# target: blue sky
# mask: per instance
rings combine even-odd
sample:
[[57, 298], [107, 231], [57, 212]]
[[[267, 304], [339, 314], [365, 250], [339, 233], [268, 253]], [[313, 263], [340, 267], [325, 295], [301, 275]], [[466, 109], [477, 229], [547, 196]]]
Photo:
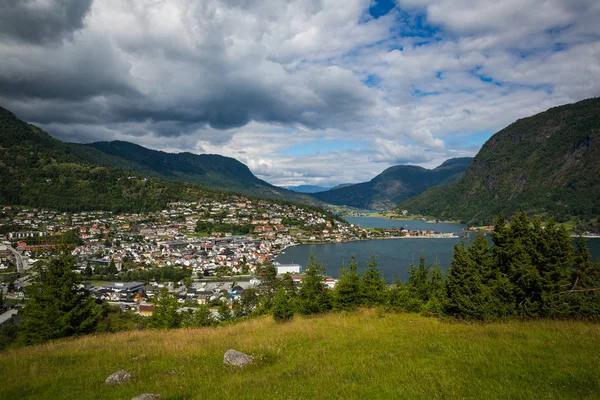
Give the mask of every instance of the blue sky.
[[281, 186], [307, 184], [322, 185], [366, 181], [393, 164], [413, 164], [432, 168], [453, 157], [473, 156], [491, 135], [519, 118], [535, 114], [550, 107], [600, 95], [600, 2], [588, 0], [506, 0], [499, 2], [465, 0], [366, 0], [280, 1], [180, 0], [176, 2], [105, 0], [27, 0], [0, 5], [0, 104], [64, 141], [87, 142], [102, 140], [126, 140], [159, 150], [223, 154], [245, 162], [258, 177]]

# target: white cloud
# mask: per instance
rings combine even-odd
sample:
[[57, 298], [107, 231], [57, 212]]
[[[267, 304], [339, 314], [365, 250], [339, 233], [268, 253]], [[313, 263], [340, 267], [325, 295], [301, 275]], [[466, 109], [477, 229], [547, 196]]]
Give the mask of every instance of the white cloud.
[[[0, 25], [0, 104], [63, 139], [73, 141], [128, 140], [157, 149], [216, 153], [231, 156], [247, 164], [257, 176], [277, 184], [330, 184], [365, 181], [397, 162], [434, 167], [449, 157], [473, 155], [485, 137], [516, 120], [554, 106], [600, 94], [600, 3], [589, 0], [509, 0], [502, 2], [463, 0], [398, 0], [399, 8], [376, 20], [368, 16], [369, 0], [280, 1], [222, 0], [174, 0], [170, 1], [80, 0], [70, 13], [57, 1], [46, 1], [52, 18], [40, 19], [34, 36], [15, 30], [19, 25]], [[288, 150], [316, 144], [327, 143], [327, 149], [295, 153]], [[17, 2], [9, 0], [8, 8], [16, 21], [22, 16]], [[412, 26], [418, 13], [423, 13], [426, 28]], [[421, 32], [422, 36], [402, 36], [402, 31]]]

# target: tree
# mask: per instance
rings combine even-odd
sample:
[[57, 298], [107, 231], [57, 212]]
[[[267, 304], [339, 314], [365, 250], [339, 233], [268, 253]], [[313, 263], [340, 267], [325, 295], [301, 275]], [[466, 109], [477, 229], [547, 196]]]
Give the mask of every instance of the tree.
[[372, 253], [366, 269], [363, 275], [361, 284], [362, 294], [362, 302], [366, 305], [373, 305], [382, 304], [385, 298], [386, 284], [385, 280], [382, 276], [382, 271], [377, 268], [379, 263], [377, 261], [374, 253]]
[[591, 261], [591, 256], [585, 240], [580, 237], [577, 243], [577, 247], [574, 259], [574, 267], [571, 271], [569, 290], [564, 291], [562, 294], [568, 301], [571, 316], [583, 318], [592, 318], [596, 319], [600, 318], [600, 261], [593, 263]]
[[238, 299], [234, 303], [233, 307], [236, 318], [247, 316], [253, 313], [258, 305], [259, 301], [259, 293], [257, 289], [251, 288], [243, 290]]
[[323, 312], [331, 309], [331, 295], [329, 291], [325, 286], [323, 282], [323, 274], [325, 269], [322, 263], [318, 261], [316, 255], [313, 251], [309, 257], [309, 261], [307, 267], [297, 299], [297, 309], [300, 314], [306, 315]]
[[467, 250], [464, 244], [454, 246], [454, 255], [446, 284], [447, 294], [447, 302], [445, 306], [445, 313], [460, 318], [482, 320], [505, 316], [507, 312], [503, 299], [511, 303], [512, 299], [500, 296], [500, 292], [496, 290], [500, 283], [497, 279], [497, 275], [493, 271], [493, 262], [490, 249], [484, 234], [478, 234]]
[[111, 257], [111, 260], [108, 267], [107, 266], [106, 272], [107, 274], [111, 274], [113, 275], [118, 273], [118, 271], [116, 267], [116, 265], [113, 259]]
[[273, 263], [266, 261], [258, 268], [258, 272], [261, 281], [260, 292], [260, 311], [263, 313], [269, 313], [273, 306], [273, 301], [278, 289], [279, 285], [277, 278], [277, 271], [275, 266]]
[[88, 277], [88, 278], [92, 276], [93, 272], [92, 269], [89, 264], [85, 267], [84, 274], [84, 276]]
[[277, 292], [274, 300], [273, 311], [273, 316], [276, 322], [286, 322], [292, 319], [294, 314], [294, 310], [292, 302], [290, 297], [286, 289], [282, 288]]
[[64, 254], [57, 258], [36, 266], [37, 272], [31, 285], [27, 288], [26, 293], [29, 299], [23, 311], [23, 321], [21, 325], [23, 342], [27, 344], [41, 343], [48, 340], [93, 332], [102, 316], [101, 309], [87, 291], [80, 284], [80, 275], [74, 271], [75, 267], [75, 262], [73, 258]]
[[340, 278], [337, 283], [333, 295], [335, 308], [341, 310], [352, 310], [359, 306], [362, 302], [362, 292], [360, 275], [357, 271], [358, 266], [355, 259], [354, 255], [352, 255], [349, 268], [342, 267]]
[[148, 327], [156, 329], [171, 329], [180, 327], [182, 318], [178, 312], [179, 306], [177, 299], [174, 295], [170, 294], [166, 288], [162, 288], [158, 296], [155, 297], [153, 302], [155, 307], [149, 322]]
[[217, 322], [209, 309], [206, 305], [201, 305], [194, 311], [190, 310], [183, 315], [182, 320], [182, 326], [186, 328], [190, 328], [212, 326], [216, 324]]
[[224, 322], [229, 320], [232, 319], [232, 313], [229, 305], [227, 301], [222, 301], [220, 307], [219, 305], [218, 311], [221, 322]]

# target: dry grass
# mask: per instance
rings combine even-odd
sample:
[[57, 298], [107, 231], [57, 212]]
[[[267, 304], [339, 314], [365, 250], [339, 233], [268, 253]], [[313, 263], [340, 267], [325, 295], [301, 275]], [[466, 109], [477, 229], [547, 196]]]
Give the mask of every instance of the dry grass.
[[[598, 398], [600, 391], [600, 326], [591, 323], [554, 321], [513, 322], [483, 325], [448, 323], [411, 314], [396, 314], [363, 310], [350, 314], [333, 314], [312, 318], [296, 318], [290, 324], [278, 325], [269, 318], [255, 319], [240, 324], [211, 329], [130, 332], [59, 341], [0, 354], [0, 399], [128, 399], [143, 392], [162, 393], [166, 399], [245, 398], [503, 398]], [[223, 354], [230, 347], [256, 356], [256, 364], [246, 369], [235, 369], [222, 365]], [[118, 387], [104, 387], [103, 380], [118, 369], [127, 369], [137, 374], [134, 382]]]

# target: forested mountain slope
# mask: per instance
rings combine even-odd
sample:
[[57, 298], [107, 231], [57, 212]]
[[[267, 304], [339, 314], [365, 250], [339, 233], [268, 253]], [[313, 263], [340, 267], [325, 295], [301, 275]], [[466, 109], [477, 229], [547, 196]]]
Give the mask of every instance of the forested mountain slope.
[[431, 188], [423, 193], [400, 204], [398, 209], [405, 209], [414, 214], [430, 215], [440, 218], [458, 219], [475, 223], [490, 223], [495, 215], [502, 212], [509, 216], [520, 210], [525, 211], [533, 215], [552, 216], [561, 222], [573, 217], [588, 221], [600, 215], [600, 98], [593, 98], [576, 103], [553, 108], [539, 114], [519, 120], [492, 136], [483, 146], [462, 178], [448, 186]]

